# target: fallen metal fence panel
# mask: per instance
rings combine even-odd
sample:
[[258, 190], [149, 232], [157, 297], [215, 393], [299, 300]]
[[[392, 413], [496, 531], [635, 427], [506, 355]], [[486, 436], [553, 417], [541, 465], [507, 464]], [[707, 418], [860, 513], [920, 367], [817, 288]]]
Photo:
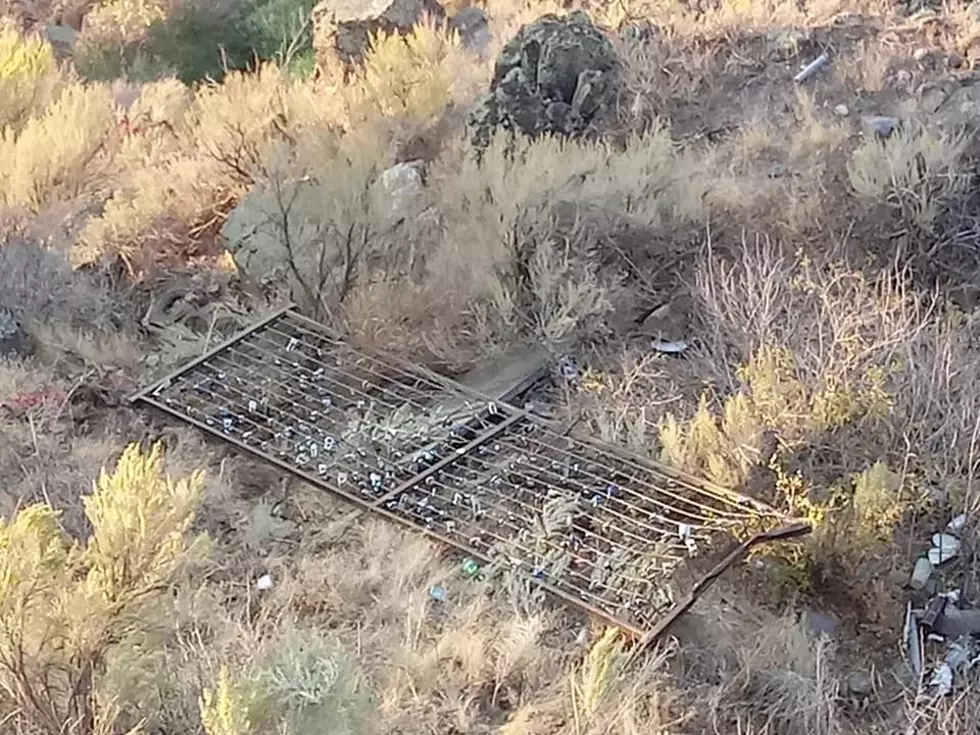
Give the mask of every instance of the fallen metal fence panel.
[[240, 450], [379, 515], [411, 527], [499, 568], [516, 570], [567, 601], [640, 635], [655, 629], [675, 608], [668, 583], [679, 566], [748, 528], [771, 528], [787, 520], [764, 504], [604, 444], [571, 436], [568, 431], [508, 404], [492, 400], [428, 370], [373, 351], [356, 348], [290, 308], [280, 310], [136, 394], [132, 401], [151, 406], [236, 446]]

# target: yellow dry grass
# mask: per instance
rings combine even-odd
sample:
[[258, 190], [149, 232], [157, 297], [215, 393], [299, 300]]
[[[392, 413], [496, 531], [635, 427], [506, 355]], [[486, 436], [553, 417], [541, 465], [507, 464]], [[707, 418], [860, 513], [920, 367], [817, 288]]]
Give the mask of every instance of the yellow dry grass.
[[[51, 256], [89, 267], [120, 254], [135, 277], [164, 262], [213, 263], [230, 211], [244, 201], [291, 262], [292, 295], [312, 312], [368, 342], [461, 371], [524, 334], [558, 351], [585, 343], [594, 349], [587, 379], [559, 408], [586, 420], [599, 435], [732, 486], [750, 486], [757, 470], [771, 473], [770, 501], [809, 517], [819, 526], [811, 545], [761, 558], [715, 592], [636, 667], [623, 669], [623, 640], [520, 586], [467, 580], [444, 550], [378, 520], [358, 519], [341, 536], [333, 524], [347, 508], [237, 458], [221, 457], [192, 430], [166, 429], [166, 469], [177, 478], [203, 469], [198, 524], [212, 536], [207, 561], [184, 566], [136, 626], [111, 641], [97, 667], [85, 723], [50, 707], [32, 721], [15, 686], [0, 690], [0, 725], [23, 735], [102, 732], [313, 733], [331, 720], [339, 733], [496, 733], [500, 735], [953, 733], [971, 733], [980, 695], [968, 682], [951, 700], [931, 702], [886, 646], [865, 652], [872, 635], [820, 637], [797, 615], [800, 592], [819, 605], [828, 573], [845, 569], [849, 624], [888, 628], [902, 597], [888, 573], [907, 571], [907, 539], [953, 509], [973, 511], [980, 368], [973, 314], [959, 311], [890, 256], [869, 265], [860, 255], [915, 251], [972, 185], [969, 140], [912, 123], [884, 142], [862, 133], [857, 114], [835, 114], [836, 104], [899, 92], [893, 69], [908, 54], [892, 38], [862, 38], [806, 88], [789, 82], [807, 37], [787, 46], [773, 32], [793, 28], [825, 33], [839, 11], [862, 12], [901, 34], [895, 9], [877, 0], [798, 3], [724, 1], [698, 10], [673, 2], [609, 3], [593, 13], [609, 26], [650, 16], [660, 25], [657, 41], [623, 51], [622, 129], [614, 142], [494, 141], [479, 161], [461, 145], [458, 116], [492, 75], [492, 61], [471, 59], [435, 25], [427, 22], [407, 39], [378, 37], [364, 67], [349, 76], [327, 67], [318, 78], [291, 78], [272, 64], [191, 88], [176, 80], [82, 84], [39, 38], [0, 28], [0, 95], [13, 101], [0, 114], [0, 202], [11, 233], [70, 204], [83, 214], [61, 229], [73, 248]], [[157, 431], [124, 409], [74, 413], [76, 403], [51, 397], [23, 412], [0, 407], [0, 516], [8, 521], [31, 502], [58, 509], [63, 531], [81, 539], [89, 535], [80, 498], [128, 441]], [[39, 351], [30, 362], [0, 362], [0, 403], [50, 388], [63, 397], [120, 374], [139, 379], [141, 350], [152, 349], [121, 305], [114, 320], [72, 306], [105, 292], [65, 287], [61, 301], [28, 299], [36, 283], [66, 283], [51, 264], [35, 267], [30, 282], [0, 271], [0, 298], [17, 293]], [[688, 360], [665, 360], [616, 329], [652, 303], [671, 301], [680, 288], [692, 301]], [[93, 46], [137, 40], [165, 5], [127, 0], [101, 4], [82, 37]], [[408, 150], [425, 151], [426, 185], [418, 197], [395, 208], [378, 177]], [[520, 25], [549, 9], [537, 3], [490, 0], [495, 51]], [[964, 7], [948, 14], [950, 45], [969, 48], [976, 27]], [[871, 670], [875, 688], [864, 700], [847, 690], [849, 674]], [[265, 573], [273, 578], [272, 590], [255, 589]], [[107, 556], [124, 556], [118, 537]]]

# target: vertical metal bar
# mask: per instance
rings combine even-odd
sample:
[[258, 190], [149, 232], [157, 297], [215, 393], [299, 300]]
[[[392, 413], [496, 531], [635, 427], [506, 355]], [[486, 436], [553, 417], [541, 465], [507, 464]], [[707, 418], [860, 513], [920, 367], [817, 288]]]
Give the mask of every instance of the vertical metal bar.
[[416, 486], [427, 478], [455, 462], [463, 458], [471, 451], [507, 429], [524, 417], [519, 414], [514, 414], [475, 438], [470, 442], [415, 476], [406, 481], [379, 498], [373, 503], [374, 507], [380, 506], [389, 500]]

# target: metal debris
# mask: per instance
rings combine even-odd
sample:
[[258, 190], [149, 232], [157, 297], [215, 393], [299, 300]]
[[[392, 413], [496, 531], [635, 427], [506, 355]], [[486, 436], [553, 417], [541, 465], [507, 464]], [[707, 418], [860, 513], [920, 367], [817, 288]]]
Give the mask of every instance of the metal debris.
[[651, 349], [658, 352], [669, 354], [677, 354], [682, 352], [688, 348], [688, 343], [683, 340], [670, 341], [658, 340], [653, 340], [651, 343]]
[[934, 566], [939, 566], [954, 558], [958, 555], [961, 545], [960, 540], [951, 534], [941, 533], [935, 533], [932, 538], [932, 547], [928, 553], [929, 562]]
[[[980, 650], [975, 636], [980, 635], [980, 610], [962, 608], [963, 592], [957, 588], [934, 595], [922, 610], [915, 610], [910, 600], [907, 606], [903, 645], [909, 664], [916, 676], [921, 678], [927, 670], [924, 643], [936, 644], [945, 647], [945, 653], [933, 665], [926, 687], [929, 694], [937, 698], [950, 694], [954, 688], [956, 676], [965, 674], [980, 661]], [[932, 572], [932, 567], [949, 561], [958, 555], [962, 545], [961, 535], [967, 524], [967, 516], [963, 513], [953, 518], [946, 526], [946, 531], [933, 534], [928, 558], [921, 557], [917, 560], [909, 586], [916, 591], [923, 589]]]
[[813, 76], [821, 69], [829, 63], [829, 56], [825, 51], [812, 62], [801, 69], [799, 73], [794, 78], [794, 82], [801, 83], [806, 81]]
[[925, 668], [922, 631], [919, 626], [918, 618], [913, 610], [911, 601], [908, 601], [903, 637], [904, 649], [907, 661], [916, 677], [920, 679]]

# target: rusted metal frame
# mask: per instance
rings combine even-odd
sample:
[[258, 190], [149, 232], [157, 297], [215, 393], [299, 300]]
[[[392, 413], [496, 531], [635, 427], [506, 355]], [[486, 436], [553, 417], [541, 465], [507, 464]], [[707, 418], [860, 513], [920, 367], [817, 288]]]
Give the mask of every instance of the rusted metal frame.
[[270, 463], [304, 481], [318, 486], [342, 497], [366, 509], [371, 509], [371, 505], [359, 496], [340, 489], [326, 483], [319, 477], [303, 470], [263, 450], [250, 446], [236, 437], [226, 434], [218, 429], [207, 424], [203, 421], [174, 409], [151, 396], [143, 396], [139, 401], [168, 414], [183, 422], [189, 423], [209, 434], [220, 439], [257, 458]]
[[697, 582], [683, 600], [674, 604], [670, 610], [662, 617], [654, 627], [645, 632], [632, 649], [626, 663], [628, 665], [635, 660], [648, 647], [662, 637], [679, 618], [690, 609], [705, 591], [727, 570], [746, 556], [751, 549], [757, 546], [797, 538], [811, 533], [812, 527], [809, 523], [799, 522], [754, 535], [736, 547], [703, 576]]
[[[493, 563], [493, 558], [483, 552], [439, 532], [428, 528], [409, 517], [395, 513], [327, 483], [320, 478], [274, 456], [246, 444], [235, 437], [223, 433], [201, 421], [181, 413], [152, 397], [144, 396], [140, 401], [182, 421], [193, 425], [207, 434], [231, 445], [248, 455], [267, 461], [300, 480], [330, 492], [362, 509], [420, 533], [486, 564]], [[644, 635], [644, 630], [544, 580], [538, 579], [529, 573], [525, 573], [526, 578], [536, 585], [573, 606], [637, 637]], [[522, 417], [513, 416], [514, 421]]]
[[635, 463], [655, 474], [659, 473], [666, 479], [689, 484], [697, 489], [703, 489], [713, 495], [729, 498], [734, 502], [743, 503], [762, 515], [790, 520], [776, 509], [756, 499], [653, 460], [623, 447], [580, 436], [571, 436], [573, 440], [608, 453], [625, 461]]
[[[397, 367], [407, 373], [428, 379], [449, 391], [468, 396], [476, 400], [501, 406], [502, 411], [510, 413], [519, 413], [529, 418], [536, 416], [521, 408], [492, 397], [440, 374], [424, 366], [415, 364], [373, 348], [359, 346], [357, 349], [365, 355]], [[297, 319], [324, 333], [334, 339], [342, 341], [342, 338], [338, 336], [318, 322], [293, 310], [289, 316]], [[512, 395], [520, 394], [515, 391]]]
[[231, 337], [182, 366], [177, 368], [158, 380], [139, 390], [127, 398], [130, 404], [146, 399], [154, 391], [161, 387], [169, 384], [219, 353], [241, 341], [295, 309], [293, 304], [288, 304], [275, 310], [259, 321]]
[[[776, 509], [750, 497], [648, 458], [624, 448], [598, 441], [591, 438], [571, 435], [572, 428], [552, 419], [545, 418], [519, 407], [504, 402], [504, 410], [521, 414], [527, 418], [554, 431], [558, 436], [568, 436], [574, 440], [641, 465], [654, 473], [661, 473], [665, 478], [687, 483], [697, 488], [702, 488], [714, 494], [724, 496], [745, 504], [759, 512], [771, 517], [780, 515]], [[493, 398], [428, 369], [370, 349], [363, 349], [365, 353], [382, 360], [394, 363], [409, 371], [419, 373], [449, 389], [464, 393], [488, 402], [497, 403]], [[290, 311], [290, 316], [295, 318], [338, 339], [331, 331], [318, 322], [295, 311]]]
[[513, 414], [498, 424], [486, 430], [468, 443], [416, 475], [375, 500], [372, 505], [378, 507], [396, 497], [420, 484], [424, 480], [467, 456], [470, 452], [506, 430], [523, 418], [520, 414]]
[[[249, 455], [265, 460], [300, 479], [330, 492], [365, 510], [372, 511], [387, 519], [408, 527], [487, 563], [493, 560], [486, 554], [418, 523], [411, 518], [386, 510], [381, 504], [419, 484], [426, 478], [467, 455], [470, 451], [523, 418], [553, 430], [558, 436], [568, 436], [570, 428], [464, 386], [429, 370], [371, 350], [361, 350], [383, 362], [394, 362], [411, 373], [421, 374], [448, 388], [493, 403], [502, 403], [501, 408], [511, 415], [506, 419], [465, 446], [379, 499], [369, 501], [328, 484], [320, 478], [263, 451], [252, 447], [150, 397], [152, 392], [176, 379], [227, 348], [242, 340], [286, 314], [310, 325], [321, 333], [334, 337], [332, 330], [296, 312], [294, 306], [288, 305], [277, 310], [255, 324], [135, 394], [129, 401], [141, 401], [230, 444]], [[808, 524], [795, 525], [756, 535], [740, 545], [699, 581], [683, 601], [673, 606], [654, 628], [645, 631], [588, 602], [546, 581], [527, 574], [531, 582], [572, 605], [640, 638], [631, 655], [631, 659], [640, 654], [644, 648], [664, 634], [670, 626], [690, 608], [700, 596], [721, 574], [746, 555], [751, 548], [759, 544], [792, 538], [811, 532]], [[575, 437], [575, 441], [622, 458], [678, 481], [685, 482], [743, 502], [766, 515], [779, 515], [774, 509], [750, 498], [661, 464], [619, 447], [585, 438]], [[540, 374], [527, 378], [525, 390], [540, 378]]]

